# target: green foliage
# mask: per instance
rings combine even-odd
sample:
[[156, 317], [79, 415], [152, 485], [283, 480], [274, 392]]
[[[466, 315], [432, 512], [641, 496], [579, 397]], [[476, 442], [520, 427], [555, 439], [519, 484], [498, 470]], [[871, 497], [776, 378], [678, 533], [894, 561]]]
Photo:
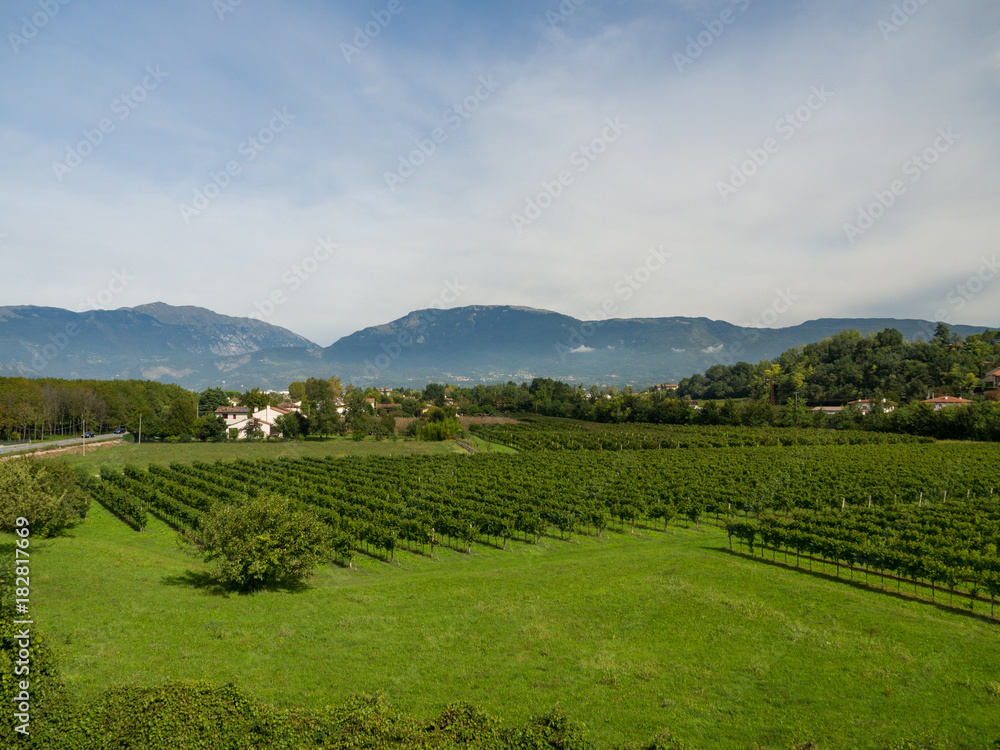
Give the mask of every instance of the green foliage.
[[272, 494], [262, 494], [239, 503], [215, 503], [201, 519], [196, 539], [191, 533], [181, 537], [197, 546], [206, 561], [214, 564], [214, 575], [222, 585], [243, 591], [249, 591], [267, 586], [300, 586], [319, 564], [332, 559], [331, 542], [329, 528], [320, 522], [312, 512], [299, 508], [288, 499]]
[[437, 383], [430, 383], [424, 388], [423, 395], [424, 400], [439, 407], [443, 407], [445, 403], [445, 386]]
[[251, 390], [245, 392], [241, 394], [238, 400], [240, 406], [247, 407], [251, 409], [255, 412], [264, 408], [270, 404], [270, 396], [266, 393], [261, 391], [256, 387]]
[[446, 417], [435, 421], [430, 421], [425, 424], [420, 431], [420, 439], [430, 441], [440, 441], [447, 440], [464, 435], [464, 430], [456, 418]]
[[224, 419], [212, 413], [209, 413], [200, 419], [197, 426], [197, 436], [202, 440], [216, 442], [226, 439], [226, 423]]
[[195, 406], [189, 398], [178, 398], [173, 401], [162, 418], [160, 426], [160, 434], [164, 437], [177, 437], [194, 434], [197, 430], [197, 415]]
[[[71, 706], [66, 689], [58, 671], [55, 652], [50, 640], [33, 625], [15, 624], [14, 620], [24, 620], [24, 615], [18, 616], [15, 611], [15, 558], [13, 552], [0, 558], [0, 703], [4, 708], [4, 720], [0, 727], [0, 742], [21, 736], [14, 733], [15, 719], [13, 715], [16, 698], [21, 692], [21, 681], [27, 681], [30, 698], [30, 716], [29, 731], [32, 742], [11, 742], [3, 747], [59, 747], [57, 741], [63, 727], [68, 726], [71, 715]], [[29, 657], [26, 661], [20, 656], [25, 628], [29, 636]], [[25, 564], [22, 557], [17, 564]], [[29, 545], [28, 552], [30, 560], [31, 549]]]
[[212, 414], [218, 407], [227, 407], [230, 405], [229, 398], [222, 389], [217, 387], [207, 389], [199, 394], [198, 405], [199, 412], [203, 415]]
[[80, 474], [62, 460], [41, 461], [27, 456], [0, 462], [0, 530], [13, 532], [18, 516], [29, 519], [33, 536], [42, 537], [54, 535], [80, 522], [85, 518], [90, 498], [79, 486]]
[[280, 433], [282, 437], [292, 439], [297, 437], [302, 434], [300, 424], [294, 413], [277, 416], [275, 420], [275, 426]]

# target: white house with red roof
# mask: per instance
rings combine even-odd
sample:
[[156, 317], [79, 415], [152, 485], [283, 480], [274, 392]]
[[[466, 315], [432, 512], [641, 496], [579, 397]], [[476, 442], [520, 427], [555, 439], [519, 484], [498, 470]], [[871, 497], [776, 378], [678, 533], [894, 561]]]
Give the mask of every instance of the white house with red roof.
[[932, 405], [935, 411], [948, 407], [959, 406], [964, 406], [975, 402], [968, 399], [950, 396], [942, 396], [940, 397], [926, 399], [924, 402]]

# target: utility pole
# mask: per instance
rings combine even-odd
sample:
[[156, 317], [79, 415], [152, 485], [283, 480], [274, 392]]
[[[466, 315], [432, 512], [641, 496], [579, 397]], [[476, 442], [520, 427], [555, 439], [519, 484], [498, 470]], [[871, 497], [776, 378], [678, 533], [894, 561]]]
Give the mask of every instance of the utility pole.
[[83, 426], [82, 449], [82, 455], [86, 456], [85, 455], [86, 436], [85, 438], [86, 431], [86, 422], [84, 418], [83, 422]]
[[139, 428], [139, 438], [138, 443], [141, 444], [141, 438], [142, 418], [142, 414], [140, 411]]

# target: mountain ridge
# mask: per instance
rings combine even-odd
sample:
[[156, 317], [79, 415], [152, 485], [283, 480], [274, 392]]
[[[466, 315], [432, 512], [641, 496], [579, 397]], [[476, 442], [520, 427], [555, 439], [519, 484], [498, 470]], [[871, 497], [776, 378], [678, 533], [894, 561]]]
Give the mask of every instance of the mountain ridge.
[[[553, 311], [514, 305], [472, 305], [454, 308], [415, 310], [393, 321], [362, 328], [324, 348], [291, 331], [259, 320], [222, 315], [206, 308], [155, 302], [134, 307], [76, 313], [53, 307], [25, 306], [0, 307], [0, 375], [97, 379], [142, 378], [171, 382], [197, 390], [210, 386], [283, 388], [296, 379], [337, 376], [346, 382], [385, 385], [422, 385], [432, 381], [491, 382], [547, 377], [573, 382], [645, 385], [679, 380], [717, 364], [754, 363], [852, 328], [867, 334], [894, 327], [908, 340], [932, 338], [936, 324], [918, 319], [876, 318], [822, 318], [783, 328], [751, 328], [705, 317], [642, 317], [586, 321]], [[955, 325], [951, 330], [963, 336], [983, 331], [985, 327]]]

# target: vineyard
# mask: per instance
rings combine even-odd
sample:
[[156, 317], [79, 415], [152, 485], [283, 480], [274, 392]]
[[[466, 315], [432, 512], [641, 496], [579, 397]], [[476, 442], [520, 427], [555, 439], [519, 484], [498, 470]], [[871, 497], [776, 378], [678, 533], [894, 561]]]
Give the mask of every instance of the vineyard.
[[473, 424], [470, 429], [476, 435], [486, 440], [503, 444], [524, 451], [596, 450], [601, 451], [676, 449], [685, 448], [737, 448], [742, 447], [913, 444], [919, 442], [933, 442], [929, 439], [897, 434], [842, 430], [798, 428], [664, 425], [640, 423], [618, 424], [601, 424], [561, 418], [530, 416], [520, 418], [517, 423], [491, 424]]
[[[932, 599], [940, 584], [967, 597], [972, 605], [981, 594], [991, 602], [998, 593], [1000, 526], [1000, 471], [993, 448], [981, 445], [895, 443], [882, 445], [829, 445], [820, 450], [801, 446], [662, 450], [567, 450], [498, 455], [241, 460], [104, 471], [91, 483], [92, 496], [134, 529], [141, 530], [149, 513], [177, 528], [197, 532], [200, 516], [215, 503], [230, 503], [264, 491], [284, 495], [311, 509], [331, 529], [337, 556], [347, 566], [358, 552], [392, 562], [400, 549], [432, 557], [439, 545], [469, 554], [477, 544], [505, 550], [510, 543], [533, 543], [542, 535], [570, 541], [575, 533], [599, 536], [609, 531], [665, 530], [673, 520], [699, 526], [704, 521], [724, 526], [740, 543], [819, 559], [889, 574], [912, 583], [930, 582]], [[524, 433], [540, 434], [540, 428], [529, 425]], [[604, 429], [593, 440], [609, 440]], [[655, 428], [636, 439], [650, 440]]]
[[753, 553], [755, 542], [761, 554], [770, 548], [773, 560], [780, 551], [786, 559], [794, 551], [797, 567], [803, 554], [807, 557], [811, 569], [813, 558], [832, 563], [840, 576], [840, 566], [845, 566], [852, 577], [855, 569], [862, 569], [867, 583], [870, 575], [878, 574], [880, 586], [884, 589], [886, 572], [895, 580], [898, 593], [904, 580], [912, 584], [916, 595], [919, 584], [929, 585], [931, 600], [935, 601], [938, 586], [948, 589], [950, 605], [956, 593], [968, 598], [968, 608], [973, 611], [982, 591], [988, 596], [991, 619], [995, 613], [995, 599], [1000, 593], [1000, 558], [996, 555], [1000, 541], [1000, 507], [994, 494], [983, 498], [962, 498], [948, 502], [945, 494], [935, 503], [924, 503], [920, 497], [916, 506], [862, 507], [850, 510], [811, 512], [794, 511], [789, 517], [769, 516], [758, 521], [732, 520], [726, 523], [731, 545], [733, 536]]

